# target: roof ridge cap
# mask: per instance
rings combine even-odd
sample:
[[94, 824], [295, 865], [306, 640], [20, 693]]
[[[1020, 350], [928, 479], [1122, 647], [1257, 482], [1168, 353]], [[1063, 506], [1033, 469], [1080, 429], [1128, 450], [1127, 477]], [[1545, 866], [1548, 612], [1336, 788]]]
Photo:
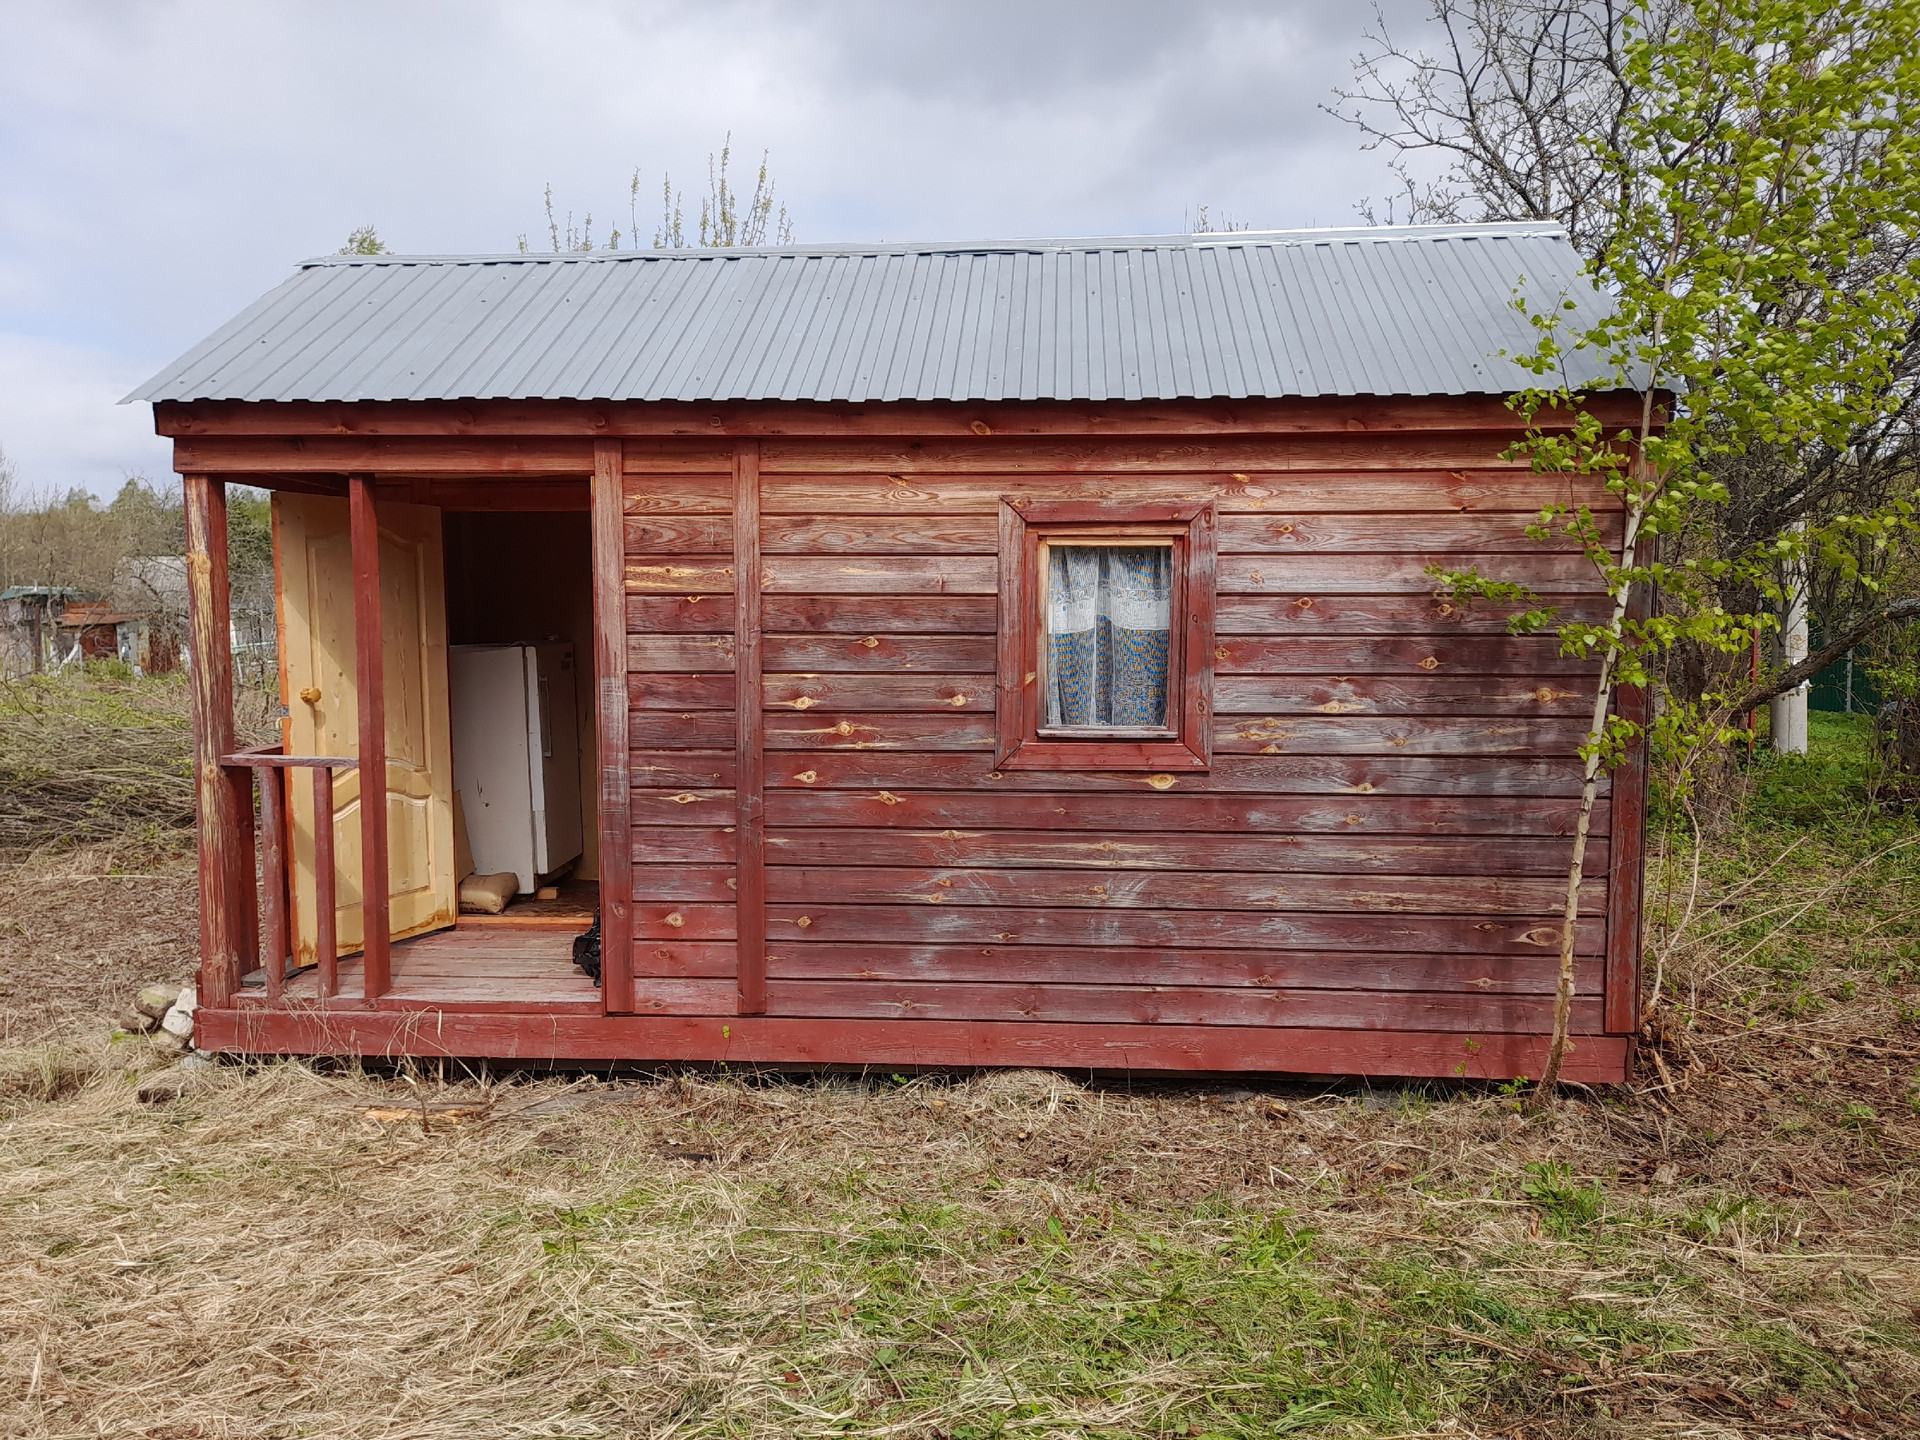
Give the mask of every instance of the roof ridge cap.
[[620, 263], [755, 258], [802, 258], [873, 255], [1091, 252], [1166, 248], [1209, 249], [1253, 245], [1299, 245], [1338, 242], [1409, 243], [1508, 237], [1565, 238], [1565, 226], [1553, 221], [1500, 222], [1395, 226], [1347, 226], [1138, 235], [941, 241], [830, 242], [773, 246], [703, 247], [565, 252], [445, 253], [315, 256], [298, 263], [300, 269], [365, 266]]

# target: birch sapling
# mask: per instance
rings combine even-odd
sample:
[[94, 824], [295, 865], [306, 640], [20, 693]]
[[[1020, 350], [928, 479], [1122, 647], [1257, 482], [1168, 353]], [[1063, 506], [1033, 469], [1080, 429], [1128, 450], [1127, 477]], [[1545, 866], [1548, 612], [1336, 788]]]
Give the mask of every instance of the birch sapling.
[[[1539, 335], [1535, 351], [1516, 358], [1543, 382], [1511, 400], [1528, 429], [1508, 454], [1543, 472], [1599, 476], [1620, 504], [1624, 539], [1614, 553], [1588, 507], [1548, 506], [1530, 534], [1573, 538], [1593, 563], [1611, 603], [1604, 622], [1571, 622], [1522, 586], [1471, 570], [1434, 569], [1443, 593], [1518, 605], [1513, 632], [1557, 634], [1564, 654], [1595, 661], [1595, 688], [1562, 922], [1554, 1027], [1534, 1103], [1551, 1097], [1570, 1043], [1575, 937], [1588, 834], [1602, 776], [1638, 744], [1668, 755], [1696, 755], [1730, 737], [1731, 695], [1690, 702], [1662, 687], [1651, 661], [1679, 643], [1736, 655], [1774, 625], [1782, 577], [1800, 563], [1823, 565], [1868, 585], [1861, 549], [1894, 545], [1913, 530], [1914, 496], [1901, 493], [1873, 513], [1829, 515], [1731, 555], [1701, 541], [1702, 521], [1728, 502], [1714, 464], [1754, 448], [1846, 447], [1915, 400], [1900, 362], [1920, 312], [1920, 261], [1903, 249], [1897, 262], [1861, 270], [1888, 235], [1920, 232], [1920, 0], [1840, 0], [1815, 8], [1794, 0], [1681, 0], [1655, 17], [1644, 0], [1627, 17], [1626, 78], [1633, 97], [1616, 136], [1594, 138], [1594, 163], [1616, 166], [1622, 237], [1594, 262], [1589, 278], [1612, 302], [1611, 315], [1577, 336], [1562, 334], [1562, 308], [1526, 312]], [[1638, 425], [1608, 433], [1565, 377], [1573, 349], [1600, 356], [1611, 380], [1588, 389], [1639, 392]], [[1655, 720], [1648, 730], [1615, 713], [1614, 698], [1627, 685], [1656, 690]], [[1759, 599], [1753, 613], [1731, 613], [1715, 600], [1733, 579]]]

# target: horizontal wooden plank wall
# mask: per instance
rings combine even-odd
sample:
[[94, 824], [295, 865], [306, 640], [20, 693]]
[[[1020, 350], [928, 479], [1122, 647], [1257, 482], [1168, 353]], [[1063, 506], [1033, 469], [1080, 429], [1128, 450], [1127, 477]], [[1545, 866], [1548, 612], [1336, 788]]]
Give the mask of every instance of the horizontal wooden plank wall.
[[[1432, 564], [1524, 581], [1582, 618], [1603, 613], [1590, 566], [1569, 547], [1525, 535], [1545, 502], [1611, 503], [1597, 487], [1500, 463], [1505, 435], [1420, 426], [1369, 433], [1196, 437], [787, 435], [760, 440], [758, 543], [736, 545], [734, 441], [630, 438], [624, 445], [636, 1008], [652, 1014], [729, 1015], [737, 1009], [739, 701], [761, 712], [765, 875], [765, 1006], [770, 1017], [1299, 1027], [1485, 1034], [1549, 1028], [1561, 887], [1573, 823], [1590, 674], [1548, 640], [1507, 635], [1504, 610], [1435, 600]], [[1002, 497], [1213, 500], [1221, 518], [1213, 765], [1205, 775], [993, 771], [997, 505]], [[1611, 801], [1602, 797], [1581, 911], [1577, 1032], [1605, 1030]], [[759, 694], [742, 696], [734, 622], [737, 555], [760, 571]]]

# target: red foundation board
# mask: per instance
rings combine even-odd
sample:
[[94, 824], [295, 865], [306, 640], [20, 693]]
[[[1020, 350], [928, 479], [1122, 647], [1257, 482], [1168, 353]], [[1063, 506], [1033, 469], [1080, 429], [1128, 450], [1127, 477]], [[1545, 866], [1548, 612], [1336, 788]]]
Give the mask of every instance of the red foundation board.
[[[529, 1063], [700, 1062], [746, 1065], [945, 1067], [1004, 1066], [1185, 1073], [1271, 1073], [1485, 1079], [1537, 1074], [1544, 1063], [1547, 1036], [1218, 1027], [784, 1019], [765, 1017], [627, 1017], [496, 1015], [436, 1011], [262, 1010], [198, 1012], [196, 1042], [205, 1048], [259, 1054], [400, 1055], [503, 1059]], [[1568, 1080], [1609, 1084], [1626, 1079], [1628, 1039], [1617, 1036], [1577, 1036], [1563, 1072]]]

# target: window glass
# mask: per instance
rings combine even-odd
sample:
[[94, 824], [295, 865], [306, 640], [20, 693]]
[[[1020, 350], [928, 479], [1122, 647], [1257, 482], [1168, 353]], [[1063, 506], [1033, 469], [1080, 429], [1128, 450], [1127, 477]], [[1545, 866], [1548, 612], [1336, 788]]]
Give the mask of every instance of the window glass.
[[1111, 545], [1052, 542], [1043, 547], [1044, 594], [1041, 643], [1046, 727], [1168, 728], [1168, 670], [1173, 588], [1173, 551], [1169, 544], [1138, 543]]

